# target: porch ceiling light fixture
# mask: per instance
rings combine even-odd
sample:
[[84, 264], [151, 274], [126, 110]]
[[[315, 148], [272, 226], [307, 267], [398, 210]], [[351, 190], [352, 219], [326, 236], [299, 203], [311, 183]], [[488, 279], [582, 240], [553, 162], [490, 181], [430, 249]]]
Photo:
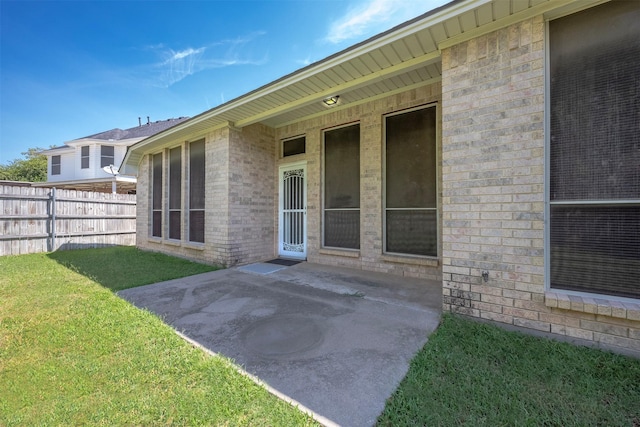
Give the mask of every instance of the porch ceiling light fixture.
[[332, 107], [338, 104], [339, 100], [339, 95], [335, 95], [335, 96], [328, 97], [322, 100], [323, 103], [328, 107]]

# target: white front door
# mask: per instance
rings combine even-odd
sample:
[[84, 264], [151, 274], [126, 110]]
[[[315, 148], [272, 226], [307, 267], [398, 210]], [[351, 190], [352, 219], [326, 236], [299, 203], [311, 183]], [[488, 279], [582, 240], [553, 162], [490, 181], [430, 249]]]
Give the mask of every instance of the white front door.
[[279, 256], [298, 259], [306, 259], [306, 207], [307, 203], [306, 198], [306, 163], [299, 163], [279, 167]]

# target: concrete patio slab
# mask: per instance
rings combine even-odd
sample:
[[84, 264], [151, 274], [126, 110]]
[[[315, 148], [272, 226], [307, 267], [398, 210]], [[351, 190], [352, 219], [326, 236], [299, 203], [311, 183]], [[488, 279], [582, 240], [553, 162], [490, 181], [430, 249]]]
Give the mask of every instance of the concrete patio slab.
[[139, 307], [149, 309], [178, 331], [207, 349], [232, 359], [245, 370], [273, 388], [334, 423], [346, 426], [372, 426], [385, 403], [406, 373], [411, 358], [426, 343], [428, 335], [437, 327], [441, 313], [441, 283], [301, 262], [296, 265], [264, 273], [262, 268], [233, 268], [122, 291], [118, 295]]
[[255, 263], [247, 265], [239, 267], [238, 266], [238, 270], [245, 272], [251, 273], [266, 274], [270, 274], [288, 267], [287, 266], [265, 263]]

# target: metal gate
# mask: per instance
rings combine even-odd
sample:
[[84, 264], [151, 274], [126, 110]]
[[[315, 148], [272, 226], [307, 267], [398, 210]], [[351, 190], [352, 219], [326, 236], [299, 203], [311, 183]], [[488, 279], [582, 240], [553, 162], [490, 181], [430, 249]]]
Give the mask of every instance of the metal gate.
[[288, 258], [306, 259], [306, 184], [305, 180], [306, 168], [306, 164], [297, 164], [293, 165], [281, 166], [279, 174], [280, 185], [279, 208], [279, 255]]

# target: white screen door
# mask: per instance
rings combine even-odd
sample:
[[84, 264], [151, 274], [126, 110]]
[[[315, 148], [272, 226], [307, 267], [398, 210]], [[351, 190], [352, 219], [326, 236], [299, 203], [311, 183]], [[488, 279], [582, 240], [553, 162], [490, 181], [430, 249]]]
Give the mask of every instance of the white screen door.
[[306, 259], [306, 184], [305, 180], [306, 170], [306, 164], [299, 164], [288, 165], [280, 167], [279, 174], [279, 255], [287, 258]]

